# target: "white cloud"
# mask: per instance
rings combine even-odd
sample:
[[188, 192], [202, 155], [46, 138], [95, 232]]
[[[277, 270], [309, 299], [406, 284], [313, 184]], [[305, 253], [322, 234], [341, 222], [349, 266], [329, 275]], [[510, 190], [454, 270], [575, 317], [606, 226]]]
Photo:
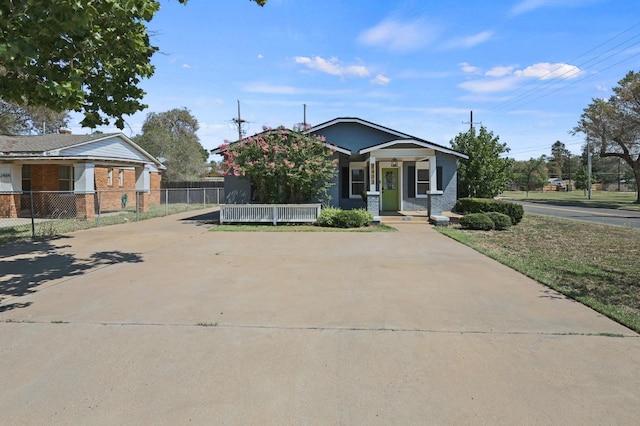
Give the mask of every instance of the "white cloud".
[[496, 77], [502, 77], [508, 75], [510, 75], [513, 71], [514, 67], [512, 66], [496, 66], [491, 69], [485, 73], [485, 76]]
[[284, 94], [289, 95], [298, 93], [297, 89], [293, 87], [289, 86], [282, 86], [270, 85], [262, 83], [252, 83], [245, 86], [243, 90], [247, 92], [259, 93], [274, 94]]
[[391, 81], [390, 78], [387, 77], [381, 74], [377, 74], [374, 79], [371, 80], [372, 85], [373, 84], [380, 85], [386, 85]]
[[519, 3], [512, 8], [510, 12], [513, 15], [518, 15], [526, 13], [534, 10], [544, 6], [551, 2], [551, 0], [524, 0]]
[[[484, 73], [485, 78], [467, 81], [459, 84], [459, 87], [474, 93], [490, 93], [508, 90], [515, 88], [521, 80], [528, 78], [535, 78], [540, 80], [561, 79], [569, 79], [576, 78], [584, 72], [577, 67], [572, 65], [561, 63], [552, 64], [548, 63], [538, 63], [525, 68], [526, 69], [514, 71], [514, 66], [497, 66]], [[476, 69], [465, 62], [461, 64], [463, 71], [470, 69]]]
[[263, 54], [258, 54], [257, 58], [259, 59], [263, 59], [264, 58]]
[[358, 41], [362, 44], [369, 46], [378, 47], [396, 53], [406, 53], [418, 50], [430, 44], [435, 38], [439, 32], [439, 28], [428, 22], [423, 17], [409, 21], [401, 21], [394, 19], [386, 19], [375, 26], [362, 32], [358, 37]]
[[561, 63], [557, 63], [553, 64], [549, 63], [539, 63], [528, 67], [523, 70], [514, 72], [517, 77], [524, 77], [537, 78], [541, 80], [558, 79], [570, 79], [575, 78], [581, 75], [582, 71], [577, 66]]
[[474, 93], [490, 93], [512, 89], [516, 86], [518, 79], [514, 77], [506, 77], [508, 78], [494, 79], [486, 79], [469, 81], [459, 84], [459, 87]]
[[182, 63], [182, 68], [188, 69], [192, 67], [188, 64], [186, 63], [184, 63], [183, 65]]
[[479, 74], [481, 71], [481, 69], [477, 67], [471, 65], [466, 62], [463, 62], [458, 64], [463, 72], [473, 74]]
[[510, 9], [510, 15], [515, 16], [527, 13], [545, 7], [579, 7], [591, 2], [583, 0], [523, 0]]
[[345, 66], [340, 64], [337, 58], [324, 59], [324, 58], [318, 56], [312, 57], [305, 57], [299, 56], [295, 58], [296, 63], [304, 65], [310, 69], [342, 77], [350, 76], [361, 77], [368, 77], [370, 73], [366, 66], [360, 65], [353, 65]]
[[469, 48], [474, 47], [491, 39], [493, 35], [493, 31], [484, 31], [477, 34], [471, 36], [453, 39], [445, 43], [443, 47], [448, 49], [457, 48]]

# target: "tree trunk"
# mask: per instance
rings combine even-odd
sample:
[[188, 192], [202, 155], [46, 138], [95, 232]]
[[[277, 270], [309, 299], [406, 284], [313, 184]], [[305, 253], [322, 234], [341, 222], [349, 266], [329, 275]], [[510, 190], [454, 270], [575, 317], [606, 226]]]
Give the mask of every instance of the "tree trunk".
[[636, 199], [635, 203], [640, 205], [640, 167], [635, 167], [634, 166], [633, 171], [635, 177], [636, 189]]

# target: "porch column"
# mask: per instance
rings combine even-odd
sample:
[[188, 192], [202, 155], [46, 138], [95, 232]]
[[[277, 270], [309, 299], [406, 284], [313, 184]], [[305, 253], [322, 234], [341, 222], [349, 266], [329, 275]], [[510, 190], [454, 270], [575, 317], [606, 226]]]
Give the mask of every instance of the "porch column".
[[376, 190], [377, 177], [376, 162], [375, 157], [371, 156], [369, 159], [369, 191], [367, 191], [367, 209], [369, 213], [371, 213], [374, 219], [374, 222], [380, 222], [380, 207], [381, 203], [380, 196], [380, 192]]
[[148, 164], [143, 166], [135, 168], [136, 190], [136, 208], [138, 212], [145, 212], [148, 210], [150, 189], [150, 168]]
[[20, 210], [21, 197], [19, 193], [22, 189], [22, 166], [18, 164], [0, 164], [0, 217], [7, 218], [17, 218]]
[[91, 163], [76, 163], [74, 166], [74, 187], [76, 210], [76, 217], [81, 220], [95, 220], [95, 164]]

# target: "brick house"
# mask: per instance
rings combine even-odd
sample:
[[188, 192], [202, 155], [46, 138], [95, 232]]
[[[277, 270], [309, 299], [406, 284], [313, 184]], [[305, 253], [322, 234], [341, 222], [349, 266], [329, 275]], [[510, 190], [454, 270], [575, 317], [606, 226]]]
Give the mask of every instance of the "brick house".
[[[24, 204], [23, 194], [32, 191], [44, 199], [49, 191], [66, 196], [69, 203], [74, 204], [70, 208], [79, 219], [94, 219], [97, 205], [96, 191], [100, 191], [100, 211], [119, 209], [126, 199], [137, 200], [139, 211], [147, 211], [149, 204], [159, 204], [160, 172], [166, 168], [156, 159], [121, 133], [108, 134], [76, 135], [64, 133], [38, 136], [0, 136], [0, 217], [9, 218], [19, 216]], [[45, 216], [51, 207], [46, 200], [37, 204]]]

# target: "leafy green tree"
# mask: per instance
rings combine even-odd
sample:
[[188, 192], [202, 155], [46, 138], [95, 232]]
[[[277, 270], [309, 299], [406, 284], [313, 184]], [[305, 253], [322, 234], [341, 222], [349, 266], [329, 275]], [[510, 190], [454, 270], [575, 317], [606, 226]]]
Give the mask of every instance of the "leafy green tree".
[[501, 155], [508, 153], [510, 149], [506, 145], [499, 142], [499, 138], [482, 126], [477, 136], [475, 129], [457, 135], [451, 142], [452, 148], [469, 156], [469, 160], [461, 160], [458, 169], [458, 197], [467, 197], [493, 198], [508, 187], [511, 179], [511, 167], [513, 160], [508, 158], [502, 158]]
[[534, 190], [543, 186], [548, 180], [547, 166], [544, 156], [537, 159], [533, 158], [526, 161], [514, 162], [513, 165], [513, 173], [514, 179], [519, 186], [526, 191], [528, 198], [528, 193], [530, 190]]
[[[151, 45], [146, 25], [160, 8], [158, 0], [56, 0], [30, 0], [8, 1], [0, 1], [0, 97], [6, 101], [20, 105], [45, 106], [57, 112], [73, 110], [84, 113], [83, 126], [94, 128], [99, 125], [109, 124], [112, 117], [120, 130], [124, 127], [123, 115], [130, 115], [147, 107], [141, 101], [145, 92], [138, 86], [141, 79], [150, 77], [154, 70], [150, 60], [157, 47]], [[254, 0], [262, 7], [267, 0]], [[184, 4], [188, 0], [177, 0]]]
[[[600, 99], [593, 99], [592, 103], [584, 110], [577, 125], [573, 130], [574, 134], [581, 133], [585, 134], [588, 142], [597, 149], [599, 156], [603, 158], [619, 158], [625, 161], [633, 171], [636, 181], [640, 180], [640, 72], [630, 71], [625, 77], [618, 82], [618, 86], [613, 88], [614, 94], [608, 100]], [[636, 203], [640, 203], [640, 187], [637, 191]]]
[[11, 135], [24, 135], [35, 134], [56, 133], [67, 126], [69, 119], [69, 114], [66, 112], [55, 112], [45, 107], [38, 107], [22, 106], [6, 102], [0, 99], [0, 134]]
[[224, 156], [221, 166], [225, 174], [248, 179], [255, 187], [259, 203], [300, 203], [317, 199], [324, 201], [328, 199], [327, 190], [336, 174], [336, 161], [331, 158], [334, 152], [325, 143], [322, 137], [308, 136], [300, 132], [280, 127], [276, 129], [265, 128], [263, 132], [235, 143], [221, 146]]
[[[575, 187], [579, 190], [583, 190], [586, 196], [588, 186], [589, 188], [588, 181], [588, 171], [586, 167], [583, 166], [578, 168], [575, 175]], [[591, 179], [591, 183], [593, 184], [597, 182], [596, 176], [592, 174]]]
[[567, 177], [568, 175], [566, 168], [567, 163], [569, 158], [571, 154], [566, 148], [565, 144], [560, 141], [556, 141], [551, 148], [551, 156], [547, 164], [548, 174], [552, 177], [563, 179]]
[[199, 128], [197, 120], [187, 108], [182, 109], [175, 109], [161, 113], [149, 113], [142, 127], [142, 134], [133, 138], [135, 143], [157, 158], [162, 158], [167, 170], [163, 175], [163, 181], [191, 181], [200, 179], [207, 172], [207, 164], [208, 152], [202, 146], [196, 133]]

